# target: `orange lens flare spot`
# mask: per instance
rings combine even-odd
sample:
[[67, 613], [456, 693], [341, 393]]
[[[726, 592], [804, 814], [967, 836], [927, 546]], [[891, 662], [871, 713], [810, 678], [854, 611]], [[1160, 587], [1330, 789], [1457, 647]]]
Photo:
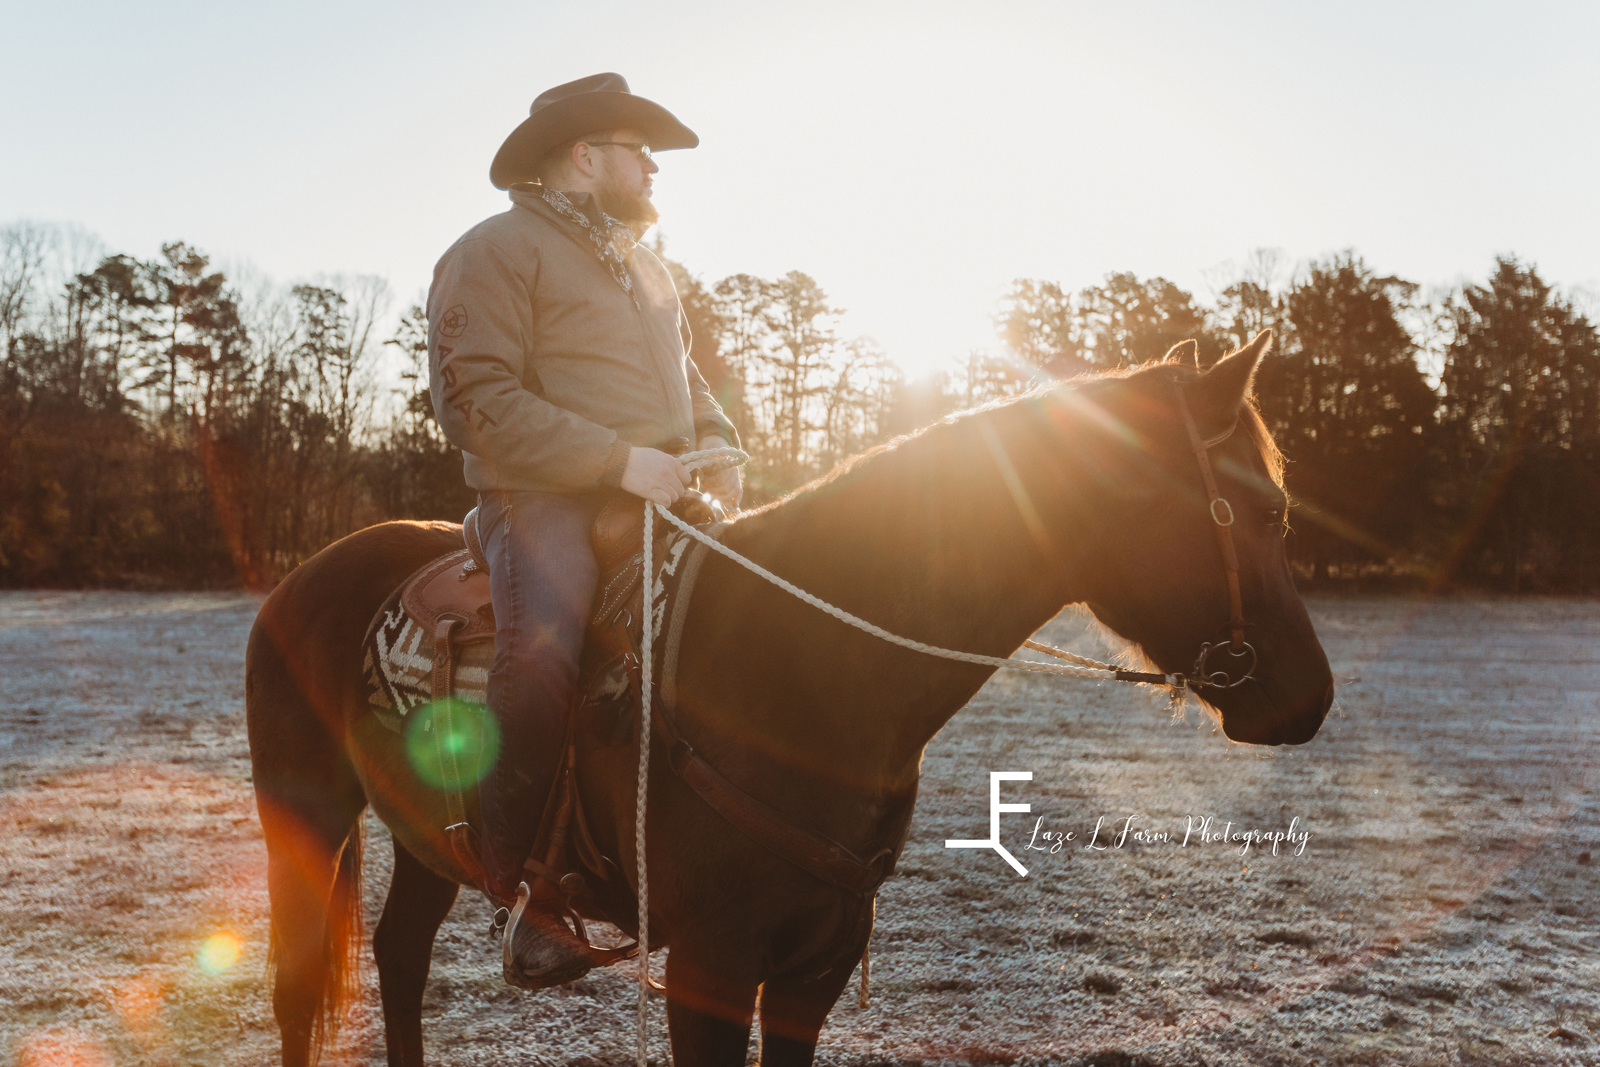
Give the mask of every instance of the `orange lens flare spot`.
[[159, 1014], [164, 991], [162, 981], [156, 974], [146, 974], [113, 991], [112, 997], [116, 1010], [131, 1030], [141, 1030], [149, 1026]]
[[16, 1067], [112, 1067], [112, 1059], [101, 1043], [89, 1035], [72, 1030], [41, 1032], [24, 1037], [17, 1047]]
[[243, 950], [243, 943], [236, 935], [229, 931], [220, 931], [205, 939], [197, 954], [197, 963], [201, 970], [212, 975], [220, 974], [232, 967], [238, 960]]

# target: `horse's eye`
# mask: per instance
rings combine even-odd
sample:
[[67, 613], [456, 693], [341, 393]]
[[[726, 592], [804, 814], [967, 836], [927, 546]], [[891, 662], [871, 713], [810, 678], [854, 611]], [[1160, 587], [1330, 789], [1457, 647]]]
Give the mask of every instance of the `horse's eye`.
[[1267, 526], [1281, 526], [1286, 520], [1285, 509], [1277, 505], [1267, 508], [1265, 517]]

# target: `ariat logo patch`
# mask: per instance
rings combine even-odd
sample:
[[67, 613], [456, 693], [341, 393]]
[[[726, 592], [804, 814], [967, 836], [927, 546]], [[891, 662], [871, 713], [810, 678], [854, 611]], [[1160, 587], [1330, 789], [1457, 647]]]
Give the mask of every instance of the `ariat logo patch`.
[[468, 323], [467, 311], [463, 303], [450, 308], [442, 317], [439, 324], [440, 333], [447, 337], [459, 337], [465, 330]]

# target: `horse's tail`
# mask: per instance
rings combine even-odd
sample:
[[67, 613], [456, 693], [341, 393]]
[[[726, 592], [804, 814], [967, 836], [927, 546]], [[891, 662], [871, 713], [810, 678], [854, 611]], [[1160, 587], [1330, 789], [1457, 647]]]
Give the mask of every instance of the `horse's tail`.
[[[267, 977], [274, 990], [274, 1009], [283, 1037], [285, 1062], [315, 1064], [336, 1036], [360, 990], [359, 954], [364, 923], [361, 906], [364, 841], [363, 819], [357, 818], [335, 853], [301, 833], [266, 830], [270, 865], [300, 867], [292, 874], [272, 877], [271, 920]], [[300, 885], [292, 887], [282, 885], [291, 878]], [[274, 823], [263, 812], [263, 826]], [[322, 883], [322, 894], [314, 892], [317, 881]], [[325, 877], [315, 878], [318, 867]]]
[[326, 977], [322, 1002], [315, 1020], [311, 1056], [313, 1063], [318, 1059], [324, 1046], [335, 1037], [351, 1006], [359, 997], [361, 989], [360, 955], [364, 925], [362, 910], [362, 888], [364, 845], [364, 819], [358, 815], [339, 853], [330, 890], [323, 944]]

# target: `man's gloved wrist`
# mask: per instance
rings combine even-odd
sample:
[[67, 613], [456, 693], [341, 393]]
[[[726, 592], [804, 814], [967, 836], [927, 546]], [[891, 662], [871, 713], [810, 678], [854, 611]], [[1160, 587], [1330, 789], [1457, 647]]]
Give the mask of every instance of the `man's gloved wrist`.
[[602, 470], [600, 484], [607, 488], [620, 488], [633, 445], [619, 438], [612, 446]]

